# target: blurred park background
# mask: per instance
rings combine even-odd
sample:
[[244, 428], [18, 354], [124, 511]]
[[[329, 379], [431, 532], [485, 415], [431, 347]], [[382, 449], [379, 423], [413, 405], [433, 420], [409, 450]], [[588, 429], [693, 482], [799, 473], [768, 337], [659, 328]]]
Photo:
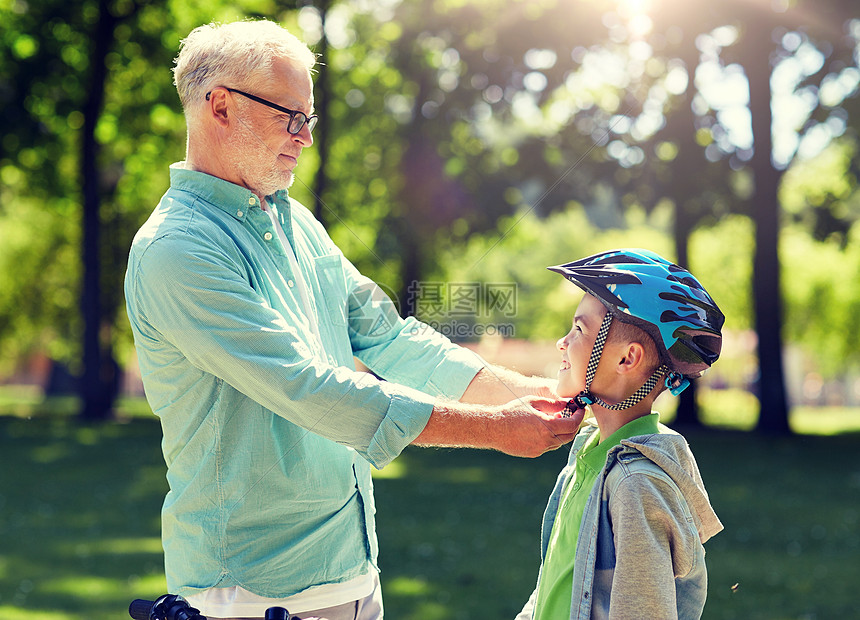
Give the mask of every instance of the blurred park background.
[[[207, 0], [0, 0], [0, 513], [0, 618], [121, 618], [130, 598], [158, 596], [164, 588], [157, 514], [166, 488], [157, 421], [145, 405], [124, 308], [122, 282], [131, 238], [168, 186], [168, 164], [184, 159], [184, 124], [170, 69], [182, 38], [198, 24], [247, 18], [277, 19], [321, 55], [315, 94], [320, 123], [300, 163], [291, 195], [314, 211], [349, 258], [397, 299], [402, 314], [415, 314], [486, 357], [529, 373], [554, 375], [558, 364], [553, 342], [566, 332], [578, 295], [545, 267], [618, 246], [648, 247], [692, 269], [727, 314], [723, 359], [680, 400], [660, 402], [665, 421], [687, 434], [726, 530], [709, 543], [710, 599], [705, 618], [859, 618], [852, 594], [860, 578], [860, 469], [850, 457], [860, 442], [860, 7], [855, 0], [490, 0]], [[410, 450], [377, 476], [382, 575], [390, 618], [512, 618], [531, 590], [536, 575], [540, 515], [565, 449], [529, 462], [483, 452]]]

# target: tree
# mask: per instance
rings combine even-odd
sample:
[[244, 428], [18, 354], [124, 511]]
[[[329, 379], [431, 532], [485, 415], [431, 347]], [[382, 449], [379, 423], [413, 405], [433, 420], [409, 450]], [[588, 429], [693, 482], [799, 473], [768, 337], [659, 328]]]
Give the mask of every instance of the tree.
[[[408, 298], [408, 286], [432, 269], [439, 243], [462, 243], [515, 213], [509, 229], [517, 227], [520, 215], [583, 209], [598, 227], [623, 226], [625, 210], [653, 212], [668, 204], [676, 210], [673, 226], [677, 261], [687, 262], [689, 234], [733, 212], [760, 219], [756, 283], [763, 363], [762, 389], [777, 389], [769, 412], [783, 420], [779, 353], [778, 298], [780, 212], [775, 192], [786, 169], [817, 136], [851, 131], [858, 118], [856, 88], [851, 82], [858, 31], [850, 0], [836, 0], [750, 15], [735, 3], [677, 3], [650, 14], [635, 12], [636, 3], [610, 5], [594, 0], [543, 3], [493, 0], [382, 3], [320, 2], [273, 16], [266, 2], [210, 3], [204, 8], [176, 4], [91, 0], [72, 6], [51, 0], [38, 5], [18, 3], [1, 9], [0, 98], [6, 112], [0, 120], [1, 225], [18, 239], [0, 250], [1, 279], [9, 294], [0, 299], [0, 344], [15, 357], [46, 345], [54, 357], [73, 363], [80, 355], [80, 321], [73, 305], [82, 260], [103, 270], [80, 278], [88, 320], [85, 385], [96, 386], [112, 370], [111, 351], [121, 359], [129, 354], [130, 337], [122, 312], [121, 285], [129, 239], [167, 186], [166, 164], [182, 158], [184, 126], [168, 69], [182, 36], [202, 22], [263, 15], [294, 23], [316, 16], [324, 65], [317, 80], [318, 111], [326, 116], [317, 131], [317, 148], [305, 155], [291, 195], [312, 201], [337, 242], [361, 269]], [[818, 53], [821, 65], [806, 67], [790, 90], [813, 104], [798, 130], [800, 144], [787, 154], [783, 142], [765, 145], [771, 103], [779, 93], [764, 93], [774, 74], [792, 62], [803, 64]], [[727, 113], [705, 95], [706, 74], [739, 72], [751, 87], [745, 105], [757, 148], [738, 140]], [[853, 222], [836, 197], [791, 212], [817, 236], [845, 235]], [[39, 222], [4, 205], [31, 205], [42, 212]], [[108, 409], [96, 399], [110, 390], [92, 390], [90, 413]], [[761, 26], [778, 37], [749, 36], [746, 26]], [[81, 260], [68, 254], [88, 230]], [[476, 262], [499, 259], [492, 243]], [[87, 227], [75, 225], [86, 203]]]
[[[516, 149], [542, 149], [541, 144], [525, 145], [504, 135], [505, 128], [520, 136], [522, 128], [511, 117], [511, 101], [522, 88], [523, 76], [531, 71], [525, 54], [539, 46], [555, 46], [560, 56], [571, 50], [570, 5], [562, 4], [545, 10], [530, 3], [487, 1], [447, 6], [411, 1], [393, 6], [371, 6], [364, 12], [341, 3], [328, 12], [328, 21], [346, 25], [336, 41], [330, 41], [328, 64], [333, 82], [331, 156], [326, 166], [339, 173], [338, 183], [324, 199], [325, 204], [338, 205], [340, 221], [331, 223], [332, 235], [365, 270], [400, 291], [404, 309], [409, 312], [408, 284], [420, 280], [433, 261], [433, 248], [439, 236], [458, 231], [478, 232], [494, 227], [497, 219], [520, 205], [509, 191], [517, 182], [517, 167], [537, 168], [542, 161]], [[588, 28], [575, 31], [580, 41], [592, 40]], [[475, 130], [476, 125], [489, 129], [486, 136]], [[563, 79], [566, 70], [557, 70], [557, 79]], [[492, 125], [483, 121], [491, 116], [496, 120]]]
[[[80, 160], [83, 203], [83, 230], [82, 247], [83, 281], [81, 297], [81, 312], [84, 322], [83, 355], [83, 374], [80, 379], [81, 415], [84, 419], [101, 420], [110, 417], [112, 405], [118, 393], [120, 369], [114, 358], [111, 343], [102, 341], [104, 319], [101, 290], [101, 234], [100, 209], [101, 199], [99, 166], [99, 147], [96, 135], [97, 124], [102, 112], [107, 78], [106, 58], [114, 42], [114, 32], [120, 20], [112, 12], [107, 0], [99, 0], [97, 7], [98, 15], [90, 37], [92, 44], [85, 100], [83, 104], [83, 123]], [[112, 324], [113, 316], [107, 319]]]
[[[33, 267], [13, 273], [14, 283], [0, 308], [0, 314], [11, 320], [0, 322], [0, 342], [12, 344], [10, 359], [14, 360], [43, 348], [55, 359], [70, 365], [78, 380], [83, 418], [102, 419], [110, 414], [120, 374], [114, 351], [126, 320], [120, 315], [125, 255], [143, 208], [151, 209], [161, 191], [152, 178], [153, 161], [169, 156], [171, 143], [182, 149], [182, 118], [170, 112], [177, 98], [170, 90], [169, 66], [173, 51], [165, 48], [165, 42], [179, 43], [179, 35], [163, 26], [183, 20], [166, 18], [165, 6], [101, 0], [82, 3], [43, 2], [37, 5], [18, 3], [0, 13], [8, 46], [2, 46], [0, 93], [7, 113], [0, 120], [0, 138], [5, 147], [0, 166], [11, 183], [3, 188], [16, 198], [3, 204], [25, 205], [32, 210], [29, 220], [19, 220], [13, 211], [0, 212], [2, 223], [17, 226], [20, 238], [31, 240], [46, 239], [51, 243], [21, 243], [17, 258], [6, 254], [2, 258]], [[130, 189], [128, 183], [140, 180], [149, 177]]]
[[[856, 55], [859, 28], [848, 1], [832, 0], [828, 3], [802, 4], [788, 8], [756, 8], [748, 3], [664, 3], [650, 19], [651, 27], [638, 34], [635, 30], [643, 15], [633, 15], [623, 5], [605, 12], [601, 21], [609, 27], [609, 37], [578, 55], [584, 59], [608, 52], [630, 57], [627, 80], [605, 82], [618, 96], [585, 105], [571, 117], [568, 127], [586, 127], [601, 148], [586, 163], [591, 182], [584, 184], [578, 172], [552, 161], [549, 149], [526, 136], [518, 142], [519, 162], [538, 161], [553, 177], [520, 164], [516, 172], [522, 187], [528, 178], [540, 179], [549, 192], [562, 180], [563, 193], [576, 196], [586, 204], [594, 199], [594, 188], [614, 186], [615, 205], [638, 204], [650, 210], [668, 196], [675, 204], [674, 238], [679, 262], [687, 263], [687, 240], [694, 229], [733, 211], [746, 213], [757, 223], [753, 289], [755, 325], [759, 338], [761, 415], [758, 430], [770, 433], [788, 433], [788, 414], [782, 363], [782, 321], [779, 248], [780, 212], [778, 192], [782, 174], [796, 154], [781, 161], [773, 140], [773, 109], [779, 94], [771, 89], [773, 71], [781, 63], [798, 59], [802, 72], [793, 91], [814, 102], [800, 130], [799, 142], [838, 126], [856, 97]], [[749, 87], [750, 144], [738, 142], [731, 119], [702, 90], [696, 70], [720, 65], [717, 72], [730, 73], [730, 60], [736, 57]], [[653, 115], [654, 105], [646, 106], [656, 86], [672, 92], [679, 71], [686, 72], [686, 87], [662, 104], [662, 126], [648, 132], [638, 128], [639, 121]], [[546, 46], [561, 57], [568, 48], [554, 40], [552, 23], [560, 17], [549, 10], [536, 19]], [[534, 97], [534, 103], [545, 111], [574, 72], [568, 70], [557, 82], [549, 72], [543, 94]], [[572, 132], [564, 130], [552, 146], [570, 154], [559, 161], [568, 162], [583, 145], [572, 140]], [[848, 83], [842, 97], [830, 94], [830, 104], [817, 94], [837, 80]], [[814, 226], [818, 230], [833, 222], [833, 210], [820, 210]], [[562, 207], [545, 192], [539, 198], [541, 210]], [[682, 421], [694, 420], [689, 398], [679, 412]], [[635, 73], [644, 56], [653, 64], [648, 73]], [[752, 173], [752, 191], [746, 190], [745, 173]], [[814, 63], [817, 52], [822, 61], [808, 69], [803, 64]]]
[[[790, 432], [782, 360], [782, 295], [779, 250], [779, 233], [782, 221], [778, 191], [784, 171], [796, 156], [797, 150], [780, 159], [773, 142], [774, 75], [779, 62], [795, 57], [805, 44], [806, 54], [823, 49], [820, 68], [800, 67], [798, 81], [807, 93], [816, 92], [815, 99], [807, 119], [799, 129], [799, 142], [821, 125], [815, 114], [824, 114], [824, 124], [834, 108], [817, 96], [821, 88], [809, 89], [810, 78], [820, 86], [830, 77], [841, 72], [846, 65], [857, 64], [855, 54], [858, 36], [847, 36], [847, 28], [855, 14], [849, 3], [838, 0], [828, 2], [801, 3], [784, 14], [739, 10], [739, 18], [748, 26], [740, 48], [750, 87], [750, 107], [755, 148], [751, 164], [756, 186], [750, 204], [756, 225], [756, 248], [753, 284], [760, 370], [759, 393], [761, 412], [757, 429], [767, 434], [785, 434]], [[772, 38], [762, 37], [758, 30], [762, 28], [775, 35], [782, 33], [775, 50]], [[818, 18], [810, 22], [807, 18], [811, 11]]]
[[[0, 263], [28, 265], [10, 274], [11, 285], [0, 306], [0, 324], [0, 341], [13, 361], [45, 347], [52, 357], [70, 365], [77, 376], [83, 418], [102, 419], [110, 415], [121, 372], [116, 358], [130, 355], [130, 333], [123, 312], [122, 284], [130, 239], [167, 186], [167, 164], [182, 158], [185, 129], [170, 70], [180, 39], [196, 26], [209, 21], [259, 16], [257, 2], [209, 2], [206, 7], [114, 0], [88, 0], [79, 4], [49, 0], [39, 3], [15, 3], [0, 10], [4, 43], [0, 48], [0, 96], [6, 112], [0, 119], [2, 190], [5, 204], [26, 205], [41, 214], [26, 220], [17, 212], [0, 211], [0, 225], [16, 231], [22, 242], [0, 253]], [[70, 254], [77, 243], [78, 256]], [[79, 298], [77, 312], [72, 300]]]
[[[780, 281], [779, 242], [780, 219], [779, 214], [778, 189], [781, 173], [772, 165], [773, 149], [772, 129], [773, 125], [770, 88], [772, 43], [757, 33], [754, 37], [749, 29], [744, 40], [744, 64], [750, 84], [750, 105], [754, 151], [751, 163], [755, 184], [751, 202], [752, 216], [756, 224], [756, 238], [753, 277], [754, 308], [756, 331], [758, 338], [759, 368], [758, 396], [760, 403], [759, 430], [775, 434], [789, 434], [788, 407], [785, 390], [782, 348], [782, 324], [783, 318]], [[763, 15], [747, 14], [754, 24], [760, 24]]]
[[320, 35], [318, 48], [314, 51], [319, 55], [321, 62], [317, 65], [314, 83], [315, 105], [316, 113], [324, 122], [320, 123], [314, 133], [314, 141], [320, 162], [314, 177], [314, 215], [321, 223], [325, 224], [327, 216], [324, 206], [324, 197], [327, 193], [329, 178], [327, 162], [329, 153], [329, 131], [325, 122], [330, 118], [329, 107], [332, 97], [328, 63], [328, 38], [325, 32], [326, 26], [326, 16], [331, 4], [330, 0], [318, 0], [315, 5], [311, 1], [305, 6], [317, 9], [320, 25]]
[[[757, 9], [747, 3], [684, 3], [662, 6], [651, 31], [652, 59], [664, 59], [665, 77], [670, 77], [674, 56], [687, 73], [687, 86], [677, 103], [664, 107], [665, 127], [642, 140], [631, 131], [613, 131], [612, 121], [599, 121], [605, 110], [592, 115], [611, 133], [621, 135], [623, 142], [610, 142], [606, 151], [611, 155], [613, 145], [619, 163], [630, 171], [624, 184], [645, 207], [656, 203], [650, 196], [670, 196], [675, 203], [674, 233], [679, 262], [686, 262], [686, 241], [695, 227], [726, 213], [725, 205], [735, 202], [756, 221], [756, 246], [753, 291], [756, 329], [759, 337], [761, 415], [759, 430], [771, 433], [788, 433], [788, 415], [782, 364], [780, 265], [778, 247], [780, 221], [778, 190], [782, 173], [795, 155], [781, 162], [774, 146], [772, 109], [778, 93], [771, 92], [773, 64], [805, 53], [808, 64], [812, 49], [821, 50], [822, 62], [800, 76], [797, 90], [815, 103], [800, 130], [801, 139], [838, 123], [845, 111], [843, 100], [829, 105], [817, 96], [819, 89], [846, 71], [856, 71], [857, 28], [849, 35], [851, 10], [845, 2], [835, 0], [829, 3], [795, 7], [782, 13], [771, 9]], [[748, 106], [753, 144], [742, 144], [732, 137], [733, 129], [699, 88], [697, 69], [706, 66], [703, 44], [710, 45], [711, 65], [736, 55], [750, 88]], [[753, 190], [749, 197], [730, 188], [744, 186], [731, 180], [745, 169], [752, 171]], [[641, 112], [640, 97], [627, 86], [628, 104], [619, 125]], [[632, 151], [643, 165], [624, 163]], [[613, 25], [621, 30], [614, 38], [623, 39], [623, 19]], [[656, 156], [642, 158], [635, 149], [644, 149]], [[720, 57], [720, 49], [735, 42], [739, 42]], [[637, 42], [629, 28], [627, 34], [631, 47]], [[682, 406], [679, 418], [692, 419]], [[761, 36], [761, 31], [781, 35], [774, 38]], [[649, 191], [648, 184], [660, 186], [658, 192]], [[697, 50], [691, 44], [697, 39], [702, 41]], [[641, 92], [644, 84], [634, 84]]]
[[[64, 77], [87, 67], [85, 27], [93, 18], [92, 5], [76, 10], [64, 3], [44, 3], [37, 7], [20, 4], [4, 9], [0, 18], [7, 26], [3, 37], [9, 45], [2, 46], [2, 94], [5, 112], [0, 123], [3, 146], [2, 168], [10, 184], [4, 188], [16, 198], [3, 204], [23, 206], [31, 211], [29, 220], [22, 220], [18, 235], [32, 239], [30, 232], [37, 225], [51, 243], [21, 245], [16, 263], [35, 265], [37, 269], [25, 271], [9, 291], [3, 312], [9, 320], [1, 322], [0, 337], [6, 343], [18, 341], [10, 352], [20, 355], [31, 354], [36, 346], [48, 346], [51, 353], [63, 361], [72, 362], [79, 345], [70, 343], [78, 327], [73, 304], [77, 260], [71, 259], [65, 249], [79, 236], [69, 222], [75, 220], [75, 203], [80, 188], [75, 187], [77, 158], [75, 132], [84, 122], [81, 103], [85, 96], [85, 84]], [[26, 317], [32, 332], [21, 339], [22, 316]], [[15, 213], [7, 207], [2, 214], [6, 222], [14, 222]], [[69, 344], [56, 346], [55, 339]], [[48, 336], [39, 337], [43, 329]]]

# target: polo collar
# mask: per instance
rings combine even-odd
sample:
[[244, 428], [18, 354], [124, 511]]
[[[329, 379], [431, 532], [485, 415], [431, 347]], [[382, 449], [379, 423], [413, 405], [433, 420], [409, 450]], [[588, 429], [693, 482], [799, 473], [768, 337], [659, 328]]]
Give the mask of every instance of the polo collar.
[[599, 443], [599, 431], [594, 432], [579, 454], [584, 463], [593, 469], [598, 470], [605, 464], [608, 452], [614, 447], [620, 444], [622, 440], [637, 436], [658, 433], [659, 413], [651, 413], [635, 419], [623, 426], [605, 440]]

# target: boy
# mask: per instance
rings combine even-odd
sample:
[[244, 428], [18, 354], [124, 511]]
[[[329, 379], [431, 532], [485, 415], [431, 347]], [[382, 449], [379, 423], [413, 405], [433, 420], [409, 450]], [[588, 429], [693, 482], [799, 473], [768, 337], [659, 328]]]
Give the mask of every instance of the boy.
[[707, 582], [703, 543], [723, 528], [711, 507], [695, 461], [684, 438], [659, 423], [659, 414], [650, 411], [655, 398], [665, 387], [677, 395], [719, 358], [724, 316], [698, 281], [687, 271], [646, 250], [616, 250], [548, 269], [560, 273], [587, 293], [578, 306], [571, 331], [557, 342], [563, 358], [558, 374], [558, 395], [572, 398], [565, 414], [582, 418], [589, 405], [597, 422], [584, 425], [573, 444], [567, 466], [561, 472], [544, 514], [541, 547], [542, 562], [536, 588], [517, 620], [565, 620], [601, 618], [664, 620], [670, 618], [700, 618], [705, 603]]

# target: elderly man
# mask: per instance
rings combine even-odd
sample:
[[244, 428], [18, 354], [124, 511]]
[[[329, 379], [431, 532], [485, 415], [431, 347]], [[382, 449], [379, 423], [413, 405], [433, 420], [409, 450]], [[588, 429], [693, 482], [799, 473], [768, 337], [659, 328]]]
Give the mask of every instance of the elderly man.
[[[314, 117], [311, 72], [316, 59], [306, 46], [275, 23], [259, 21], [197, 27], [184, 42], [176, 62], [175, 79], [188, 126], [187, 160], [170, 167], [170, 188], [133, 241], [126, 279], [126, 299], [147, 397], [162, 424], [169, 490], [161, 515], [169, 591], [184, 595], [208, 617], [261, 617], [268, 606], [280, 605], [305, 618], [382, 618], [370, 465], [381, 469], [409, 444], [490, 448], [521, 456], [536, 456], [571, 440], [578, 425], [558, 414], [564, 404], [554, 399], [551, 382], [492, 367], [412, 318], [400, 319], [388, 298], [350, 264], [310, 213], [287, 195], [301, 151], [312, 144]], [[374, 373], [356, 372], [354, 355]]]

